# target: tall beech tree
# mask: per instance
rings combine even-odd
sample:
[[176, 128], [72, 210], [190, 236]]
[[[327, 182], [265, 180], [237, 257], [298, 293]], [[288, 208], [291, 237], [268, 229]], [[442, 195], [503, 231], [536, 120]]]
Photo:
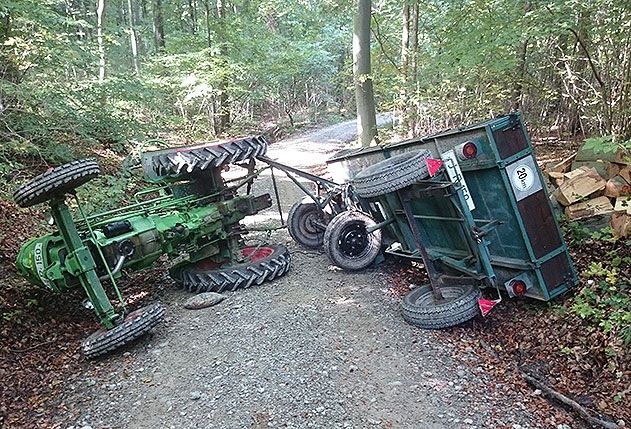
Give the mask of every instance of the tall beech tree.
[[376, 142], [377, 134], [375, 104], [373, 88], [373, 77], [371, 73], [370, 32], [372, 5], [371, 0], [356, 0], [355, 5], [355, 13], [353, 19], [353, 67], [355, 94], [357, 115], [358, 133], [359, 140], [362, 146], [367, 146]]

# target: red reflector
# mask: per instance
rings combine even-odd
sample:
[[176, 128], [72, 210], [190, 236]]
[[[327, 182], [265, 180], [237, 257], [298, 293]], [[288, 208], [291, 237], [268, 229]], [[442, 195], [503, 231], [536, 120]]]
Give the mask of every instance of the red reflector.
[[520, 280], [514, 280], [511, 285], [514, 295], [518, 296], [522, 296], [525, 295], [527, 288], [526, 283]]
[[462, 149], [463, 156], [468, 159], [476, 158], [478, 150], [476, 145], [472, 142], [468, 142], [466, 143], [465, 143]]

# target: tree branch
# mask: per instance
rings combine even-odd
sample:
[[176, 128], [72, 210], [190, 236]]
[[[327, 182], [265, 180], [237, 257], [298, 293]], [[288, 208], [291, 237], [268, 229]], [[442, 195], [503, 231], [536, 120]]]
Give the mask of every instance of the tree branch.
[[605, 88], [605, 85], [599, 74], [591, 57], [583, 41], [577, 32], [572, 28], [568, 28], [569, 31], [573, 33], [577, 40], [587, 57], [588, 61], [593, 73], [601, 88]]
[[377, 20], [373, 14], [372, 16], [372, 20], [374, 21], [376, 28], [376, 32], [375, 30], [371, 28], [371, 31], [378, 43], [381, 51], [385, 58], [394, 66], [398, 73], [402, 73], [399, 67], [396, 63], [386, 52], [384, 48], [384, 46], [380, 37], [380, 33], [379, 24]]
[[520, 370], [521, 375], [526, 381], [539, 389], [547, 395], [570, 407], [575, 411], [585, 420], [593, 426], [599, 426], [608, 429], [619, 429], [620, 427], [618, 424], [600, 419], [592, 416], [586, 409], [575, 401], [560, 393], [533, 377]]

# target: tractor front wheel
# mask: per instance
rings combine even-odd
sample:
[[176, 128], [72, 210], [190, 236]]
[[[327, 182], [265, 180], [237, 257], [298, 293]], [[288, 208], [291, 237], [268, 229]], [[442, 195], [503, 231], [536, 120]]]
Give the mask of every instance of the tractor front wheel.
[[480, 289], [474, 285], [444, 285], [440, 289], [444, 299], [437, 300], [430, 285], [424, 285], [413, 290], [404, 297], [402, 304], [402, 310], [403, 318], [410, 324], [426, 329], [441, 329], [458, 325], [472, 319], [479, 314], [478, 300], [480, 296]]
[[210, 258], [191, 263], [186, 263], [174, 266], [170, 271], [171, 276], [177, 284], [191, 292], [199, 293], [204, 292], [216, 292], [233, 291], [240, 288], [248, 288], [254, 285], [259, 285], [267, 281], [271, 281], [283, 275], [289, 271], [291, 258], [288, 250], [282, 245], [269, 245], [267, 246], [249, 246], [241, 249], [241, 255], [245, 262], [235, 264], [228, 261], [221, 263], [217, 262]]
[[131, 342], [146, 333], [158, 323], [162, 318], [164, 314], [164, 308], [158, 303], [141, 308], [128, 314], [122, 322], [110, 330], [102, 329], [92, 334], [82, 342], [82, 349], [87, 358], [94, 358], [110, 352]]
[[13, 196], [15, 201], [20, 207], [25, 208], [41, 203], [45, 202], [55, 197], [61, 196], [72, 191], [100, 174], [101, 170], [97, 162], [93, 159], [84, 159], [62, 165], [37, 176], [31, 180], [23, 184], [14, 192]]

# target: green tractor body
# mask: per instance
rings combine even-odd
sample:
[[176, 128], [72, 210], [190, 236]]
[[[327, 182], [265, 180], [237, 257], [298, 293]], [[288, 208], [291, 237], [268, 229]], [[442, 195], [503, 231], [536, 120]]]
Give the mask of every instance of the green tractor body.
[[[19, 206], [28, 207], [45, 202], [49, 204], [55, 231], [41, 237], [29, 240], [18, 253], [16, 264], [19, 272], [31, 282], [56, 293], [82, 287], [103, 328], [82, 342], [87, 357], [99, 356], [133, 340], [151, 329], [162, 317], [164, 311], [158, 303], [129, 313], [116, 281], [123, 276], [123, 270], [134, 271], [149, 267], [165, 256], [174, 262], [169, 272], [176, 283], [192, 291], [216, 291], [233, 290], [272, 280], [288, 272], [290, 259], [287, 249], [281, 246], [245, 247], [242, 235], [247, 232], [239, 221], [273, 205], [269, 194], [255, 196], [250, 194], [256, 157], [265, 153], [267, 144], [261, 137], [253, 137], [221, 143], [214, 143], [149, 152], [142, 155], [141, 163], [145, 179], [158, 185], [136, 193], [135, 203], [103, 213], [85, 216], [74, 190], [100, 173], [100, 168], [94, 160], [81, 160], [49, 170], [19, 187], [13, 195]], [[247, 169], [249, 175], [228, 181], [220, 174], [230, 164], [237, 164]], [[76, 211], [74, 217], [66, 202], [67, 194], [74, 195]], [[108, 296], [115, 292], [121, 306], [115, 309]], [[237, 190], [247, 185], [247, 192], [241, 196]]]

